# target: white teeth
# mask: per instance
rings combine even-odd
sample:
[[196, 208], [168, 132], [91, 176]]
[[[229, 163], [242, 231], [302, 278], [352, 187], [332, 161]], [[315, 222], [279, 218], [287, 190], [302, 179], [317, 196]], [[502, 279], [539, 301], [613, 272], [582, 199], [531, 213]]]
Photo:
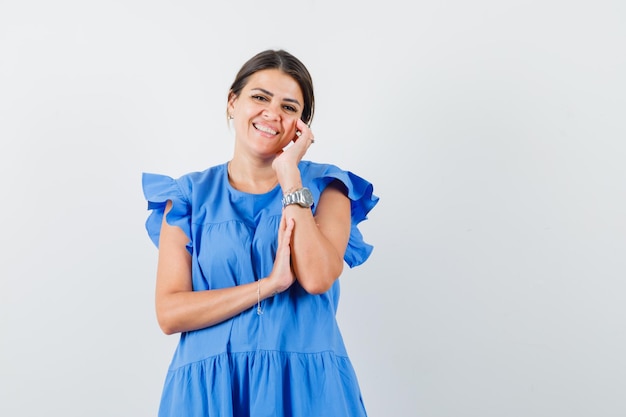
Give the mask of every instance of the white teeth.
[[263, 132], [270, 134], [275, 135], [277, 132], [269, 128], [264, 126], [258, 125], [255, 124], [256, 129], [257, 129]]

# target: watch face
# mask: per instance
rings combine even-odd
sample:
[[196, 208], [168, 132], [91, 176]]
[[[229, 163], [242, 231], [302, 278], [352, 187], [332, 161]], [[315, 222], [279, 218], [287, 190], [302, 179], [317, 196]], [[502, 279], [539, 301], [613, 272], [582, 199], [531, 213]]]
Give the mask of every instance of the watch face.
[[313, 204], [313, 196], [311, 192], [308, 188], [303, 188], [294, 192], [284, 196], [282, 200], [283, 207], [292, 204], [297, 204], [303, 207], [311, 207]]
[[304, 188], [301, 190], [301, 194], [303, 198], [303, 202], [306, 207], [309, 207], [313, 205], [313, 197], [311, 192], [308, 188]]

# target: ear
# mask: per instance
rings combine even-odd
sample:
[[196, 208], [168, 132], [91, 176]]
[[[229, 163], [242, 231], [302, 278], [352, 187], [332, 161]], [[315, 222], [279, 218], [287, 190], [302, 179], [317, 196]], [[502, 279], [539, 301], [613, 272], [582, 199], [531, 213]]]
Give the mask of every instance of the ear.
[[234, 110], [234, 105], [238, 97], [233, 93], [235, 92], [230, 91], [228, 97], [227, 110], [228, 114], [233, 114]]

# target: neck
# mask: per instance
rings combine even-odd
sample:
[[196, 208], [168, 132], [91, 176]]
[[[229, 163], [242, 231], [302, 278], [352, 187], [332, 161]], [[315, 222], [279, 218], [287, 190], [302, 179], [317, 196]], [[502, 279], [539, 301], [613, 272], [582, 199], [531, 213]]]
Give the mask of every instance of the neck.
[[236, 189], [240, 191], [256, 194], [261, 194], [266, 193], [275, 188], [278, 183], [278, 179], [271, 165], [265, 165], [255, 166], [244, 161], [239, 161], [234, 158], [227, 165], [228, 176], [230, 184]]

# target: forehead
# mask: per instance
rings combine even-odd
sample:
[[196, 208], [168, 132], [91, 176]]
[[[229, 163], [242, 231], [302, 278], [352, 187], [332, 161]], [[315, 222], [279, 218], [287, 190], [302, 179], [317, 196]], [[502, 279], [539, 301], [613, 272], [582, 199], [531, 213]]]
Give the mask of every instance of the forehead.
[[271, 93], [276, 97], [281, 98], [289, 98], [296, 99], [302, 103], [303, 95], [300, 87], [296, 80], [289, 75], [282, 71], [277, 69], [267, 69], [258, 71], [250, 76], [244, 89], [249, 90], [260, 88]]

